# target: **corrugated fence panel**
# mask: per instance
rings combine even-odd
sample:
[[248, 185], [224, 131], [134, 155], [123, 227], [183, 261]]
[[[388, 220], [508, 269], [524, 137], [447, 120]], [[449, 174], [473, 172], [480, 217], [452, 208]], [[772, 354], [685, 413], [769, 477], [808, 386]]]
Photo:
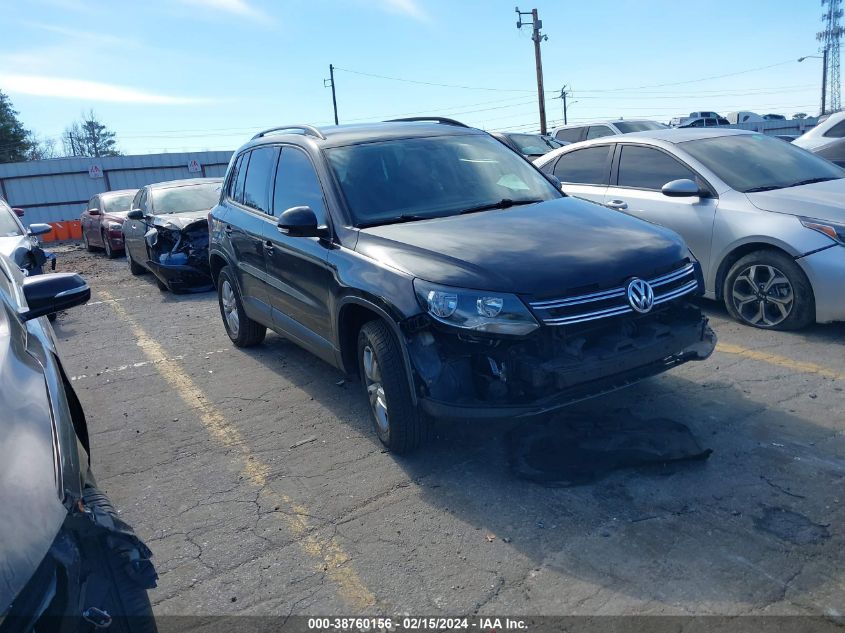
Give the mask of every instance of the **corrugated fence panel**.
[[[77, 219], [91, 196], [107, 190], [137, 188], [150, 183], [187, 178], [223, 176], [233, 152], [226, 151], [139, 155], [95, 158], [66, 158], [18, 163], [0, 164], [0, 193], [11, 205], [25, 208], [25, 223], [60, 221]], [[88, 169], [95, 165], [103, 171], [103, 178], [91, 178]], [[189, 171], [189, 165], [195, 160], [201, 171]]]

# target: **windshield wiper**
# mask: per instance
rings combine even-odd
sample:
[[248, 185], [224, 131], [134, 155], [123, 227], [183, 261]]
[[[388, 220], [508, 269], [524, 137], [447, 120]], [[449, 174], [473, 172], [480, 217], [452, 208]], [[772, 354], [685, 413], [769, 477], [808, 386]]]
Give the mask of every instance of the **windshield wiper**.
[[542, 202], [544, 200], [538, 199], [533, 199], [515, 200], [507, 198], [504, 198], [496, 202], [479, 205], [467, 208], [460, 211], [460, 214], [467, 214], [489, 210], [510, 208], [510, 207], [515, 206], [531, 204]]
[[784, 186], [780, 185], [769, 185], [765, 186], [761, 186], [748, 189], [742, 193], [747, 193], [762, 192], [774, 190], [784, 188]]
[[361, 223], [356, 226], [359, 228], [366, 228], [385, 225], [417, 221], [422, 220], [431, 219], [438, 216], [414, 214], [401, 214], [401, 215], [365, 223]]
[[838, 179], [834, 177], [817, 177], [815, 178], [808, 179], [796, 182], [787, 186], [790, 187], [794, 187], [804, 185], [811, 184], [833, 180]]

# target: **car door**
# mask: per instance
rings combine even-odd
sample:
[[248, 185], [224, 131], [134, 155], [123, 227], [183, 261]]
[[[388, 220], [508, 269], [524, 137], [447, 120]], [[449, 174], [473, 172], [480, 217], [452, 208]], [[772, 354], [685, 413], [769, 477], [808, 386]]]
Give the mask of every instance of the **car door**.
[[102, 245], [99, 229], [99, 220], [100, 216], [91, 214], [91, 209], [98, 209], [101, 214], [102, 210], [99, 209], [99, 196], [94, 195], [89, 201], [85, 210], [81, 216], [81, 229], [89, 244], [93, 246], [98, 246]]
[[[303, 335], [318, 354], [330, 354], [331, 324], [329, 305], [329, 290], [333, 282], [333, 274], [327, 262], [329, 243], [321, 238], [291, 237], [280, 232], [276, 225], [267, 231], [265, 248], [270, 299], [275, 321], [278, 327], [295, 335], [304, 328]], [[319, 225], [327, 225], [327, 214], [324, 194], [317, 174], [309, 156], [302, 150], [293, 146], [283, 146], [277, 166], [273, 190], [272, 207], [276, 220], [287, 209], [298, 206], [310, 206], [317, 217]]]
[[[147, 223], [143, 220], [135, 220], [127, 218], [123, 225], [124, 241], [124, 247], [128, 256], [130, 256], [136, 263], [146, 265], [148, 258], [146, 244], [144, 240], [144, 235], [147, 229]], [[130, 209], [139, 209], [146, 215], [148, 212], [147, 204], [148, 198], [148, 190], [146, 187], [139, 190], [134, 197]]]
[[236, 274], [241, 293], [248, 310], [254, 310], [262, 314], [264, 320], [269, 323], [272, 319], [267, 286], [264, 235], [271, 228], [275, 228], [276, 223], [271, 214], [270, 200], [272, 179], [279, 151], [279, 146], [264, 146], [241, 154], [235, 164], [228, 186], [225, 202], [227, 209], [223, 222], [223, 228], [237, 266]]
[[551, 173], [557, 177], [562, 182], [562, 190], [569, 195], [599, 203], [603, 203], [610, 175], [612, 154], [614, 145], [612, 143], [593, 146], [564, 153], [553, 166]]
[[[693, 254], [707, 271], [709, 264], [713, 227], [718, 199], [704, 179], [688, 166], [669, 153], [659, 148], [632, 144], [619, 144], [611, 183], [605, 194], [605, 205], [674, 230], [682, 236]], [[703, 191], [711, 191], [707, 195], [677, 198], [664, 195], [660, 189], [667, 183], [679, 179], [689, 179], [697, 182]]]

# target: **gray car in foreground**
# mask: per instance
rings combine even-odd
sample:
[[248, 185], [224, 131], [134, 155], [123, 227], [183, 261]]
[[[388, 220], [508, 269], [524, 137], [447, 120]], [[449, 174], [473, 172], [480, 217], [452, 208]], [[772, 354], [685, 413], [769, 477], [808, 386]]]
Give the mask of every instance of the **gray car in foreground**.
[[810, 324], [845, 320], [845, 293], [841, 284], [845, 276], [845, 170], [796, 146], [758, 133], [727, 129], [673, 129], [599, 139], [564, 147], [534, 161], [540, 169], [559, 178], [566, 193], [604, 204], [609, 207], [667, 227], [680, 233], [704, 269], [706, 297], [723, 300], [730, 314], [742, 323], [766, 329], [797, 329]]

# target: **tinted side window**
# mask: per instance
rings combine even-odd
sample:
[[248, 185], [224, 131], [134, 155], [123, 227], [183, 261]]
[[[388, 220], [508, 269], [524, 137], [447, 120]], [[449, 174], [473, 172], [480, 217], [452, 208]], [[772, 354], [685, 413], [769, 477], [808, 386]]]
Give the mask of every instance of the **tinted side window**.
[[243, 194], [247, 168], [249, 163], [251, 152], [245, 152], [242, 156], [239, 166], [237, 177], [234, 183], [234, 188], [231, 195], [232, 199], [239, 203], [243, 203]]
[[90, 212], [91, 209], [98, 208], [97, 205], [97, 196], [93, 196], [89, 201], [87, 208]]
[[568, 142], [576, 142], [580, 140], [582, 135], [583, 127], [575, 127], [573, 128], [568, 128], [560, 130], [555, 134], [555, 138], [561, 141]]
[[279, 151], [277, 147], [267, 146], [252, 150], [246, 174], [243, 193], [243, 204], [265, 213], [270, 213], [270, 193], [271, 173], [276, 161], [276, 157]]
[[140, 209], [145, 213], [147, 213], [149, 209], [148, 208], [148, 192], [146, 188], [139, 191], [138, 208]]
[[696, 181], [696, 175], [688, 168], [664, 152], [650, 148], [635, 146], [623, 146], [618, 171], [618, 186], [659, 190], [668, 182], [679, 179], [688, 179]]
[[554, 173], [563, 183], [577, 183], [597, 185], [606, 185], [608, 181], [610, 158], [612, 146], [607, 146], [592, 147], [574, 151], [563, 155], [554, 167]]
[[613, 135], [614, 133], [609, 127], [602, 125], [598, 126], [591, 126], [588, 130], [586, 138], [588, 140], [590, 139]]
[[285, 146], [282, 151], [276, 174], [273, 209], [276, 216], [288, 209], [297, 206], [310, 206], [315, 213], [319, 224], [325, 224], [326, 213], [324, 200], [318, 177], [310, 160], [306, 154], [300, 150]]
[[244, 159], [245, 154], [241, 154], [236, 159], [232, 167], [232, 169], [227, 182], [226, 191], [227, 197], [234, 198], [235, 191], [242, 162]]
[[825, 137], [840, 138], [845, 137], [845, 119], [836, 124], [832, 127], [826, 132], [824, 134]]

